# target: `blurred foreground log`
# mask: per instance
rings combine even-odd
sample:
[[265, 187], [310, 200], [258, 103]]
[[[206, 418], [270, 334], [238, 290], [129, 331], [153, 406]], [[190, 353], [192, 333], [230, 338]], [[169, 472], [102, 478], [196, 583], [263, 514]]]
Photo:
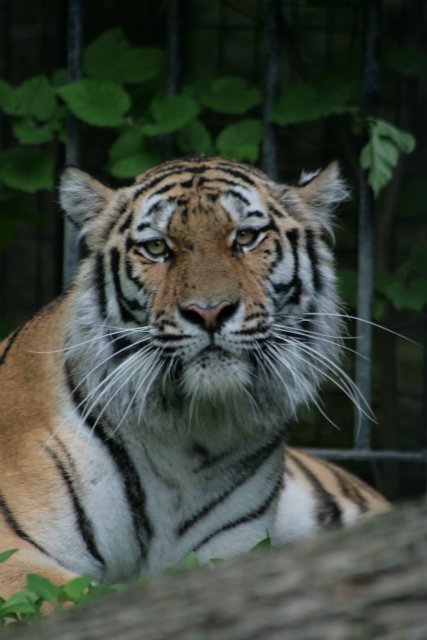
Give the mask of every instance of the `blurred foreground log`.
[[15, 640], [120, 640], [279, 640], [327, 640], [382, 638], [397, 640], [420, 640], [427, 637], [427, 515], [425, 506], [410, 506], [371, 520], [353, 529], [325, 534], [315, 540], [289, 545], [282, 549], [269, 552], [255, 552], [220, 565], [216, 569], [200, 568], [184, 573], [153, 579], [148, 587], [136, 587], [92, 602], [87, 608], [55, 615], [26, 629], [11, 630], [7, 635]]

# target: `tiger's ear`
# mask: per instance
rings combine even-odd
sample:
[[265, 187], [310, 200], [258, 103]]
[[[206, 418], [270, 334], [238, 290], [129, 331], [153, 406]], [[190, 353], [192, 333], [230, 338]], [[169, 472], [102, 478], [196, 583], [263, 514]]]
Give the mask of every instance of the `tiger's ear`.
[[321, 226], [328, 228], [330, 221], [330, 213], [342, 202], [348, 200], [350, 194], [345, 181], [340, 174], [340, 169], [337, 162], [332, 162], [326, 169], [310, 174], [302, 173], [300, 179], [297, 189], [298, 194], [309, 209], [311, 213]]
[[85, 233], [85, 227], [105, 209], [114, 192], [84, 172], [74, 167], [70, 167], [65, 170], [61, 177], [59, 189], [60, 203], [65, 212], [72, 222]]

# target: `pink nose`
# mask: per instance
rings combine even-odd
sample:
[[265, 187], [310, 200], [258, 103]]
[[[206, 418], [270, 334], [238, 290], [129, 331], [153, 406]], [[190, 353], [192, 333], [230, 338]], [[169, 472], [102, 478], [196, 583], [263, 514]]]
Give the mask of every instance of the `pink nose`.
[[220, 328], [236, 311], [238, 304], [227, 301], [223, 301], [213, 306], [203, 307], [194, 303], [188, 305], [180, 309], [181, 312], [185, 319], [210, 331]]

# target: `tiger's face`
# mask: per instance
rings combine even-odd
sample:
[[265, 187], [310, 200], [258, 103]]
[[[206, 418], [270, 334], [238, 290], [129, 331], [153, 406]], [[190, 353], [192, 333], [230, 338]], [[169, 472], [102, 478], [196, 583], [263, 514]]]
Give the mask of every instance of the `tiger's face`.
[[[98, 321], [123, 328], [123, 334], [116, 339], [116, 347], [122, 345], [124, 334], [132, 347], [145, 349], [147, 361], [163, 385], [186, 398], [218, 404], [232, 398], [252, 396], [256, 408], [264, 412], [269, 405], [294, 412], [298, 404], [312, 395], [325, 369], [324, 357], [334, 360], [338, 349], [334, 279], [331, 255], [321, 238], [322, 228], [326, 223], [327, 209], [344, 191], [334, 166], [299, 187], [283, 187], [272, 182], [261, 172], [235, 162], [214, 158], [166, 163], [140, 176], [132, 186], [113, 193], [75, 169], [62, 183], [62, 204], [69, 214], [79, 219], [92, 253], [90, 258], [95, 278]], [[332, 329], [334, 336], [326, 350], [316, 338]], [[137, 329], [145, 330], [143, 339]]]

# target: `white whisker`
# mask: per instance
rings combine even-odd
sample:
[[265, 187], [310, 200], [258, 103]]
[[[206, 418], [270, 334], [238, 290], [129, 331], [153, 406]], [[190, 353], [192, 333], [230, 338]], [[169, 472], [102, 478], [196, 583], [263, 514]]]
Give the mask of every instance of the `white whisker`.
[[[304, 315], [308, 316], [331, 317], [353, 320], [363, 323], [368, 324], [374, 327], [394, 335], [419, 347], [423, 346], [422, 345], [398, 332], [384, 326], [375, 322], [345, 313], [338, 313], [316, 312], [308, 312]], [[290, 318], [301, 319], [296, 316], [287, 316], [285, 317]]]

